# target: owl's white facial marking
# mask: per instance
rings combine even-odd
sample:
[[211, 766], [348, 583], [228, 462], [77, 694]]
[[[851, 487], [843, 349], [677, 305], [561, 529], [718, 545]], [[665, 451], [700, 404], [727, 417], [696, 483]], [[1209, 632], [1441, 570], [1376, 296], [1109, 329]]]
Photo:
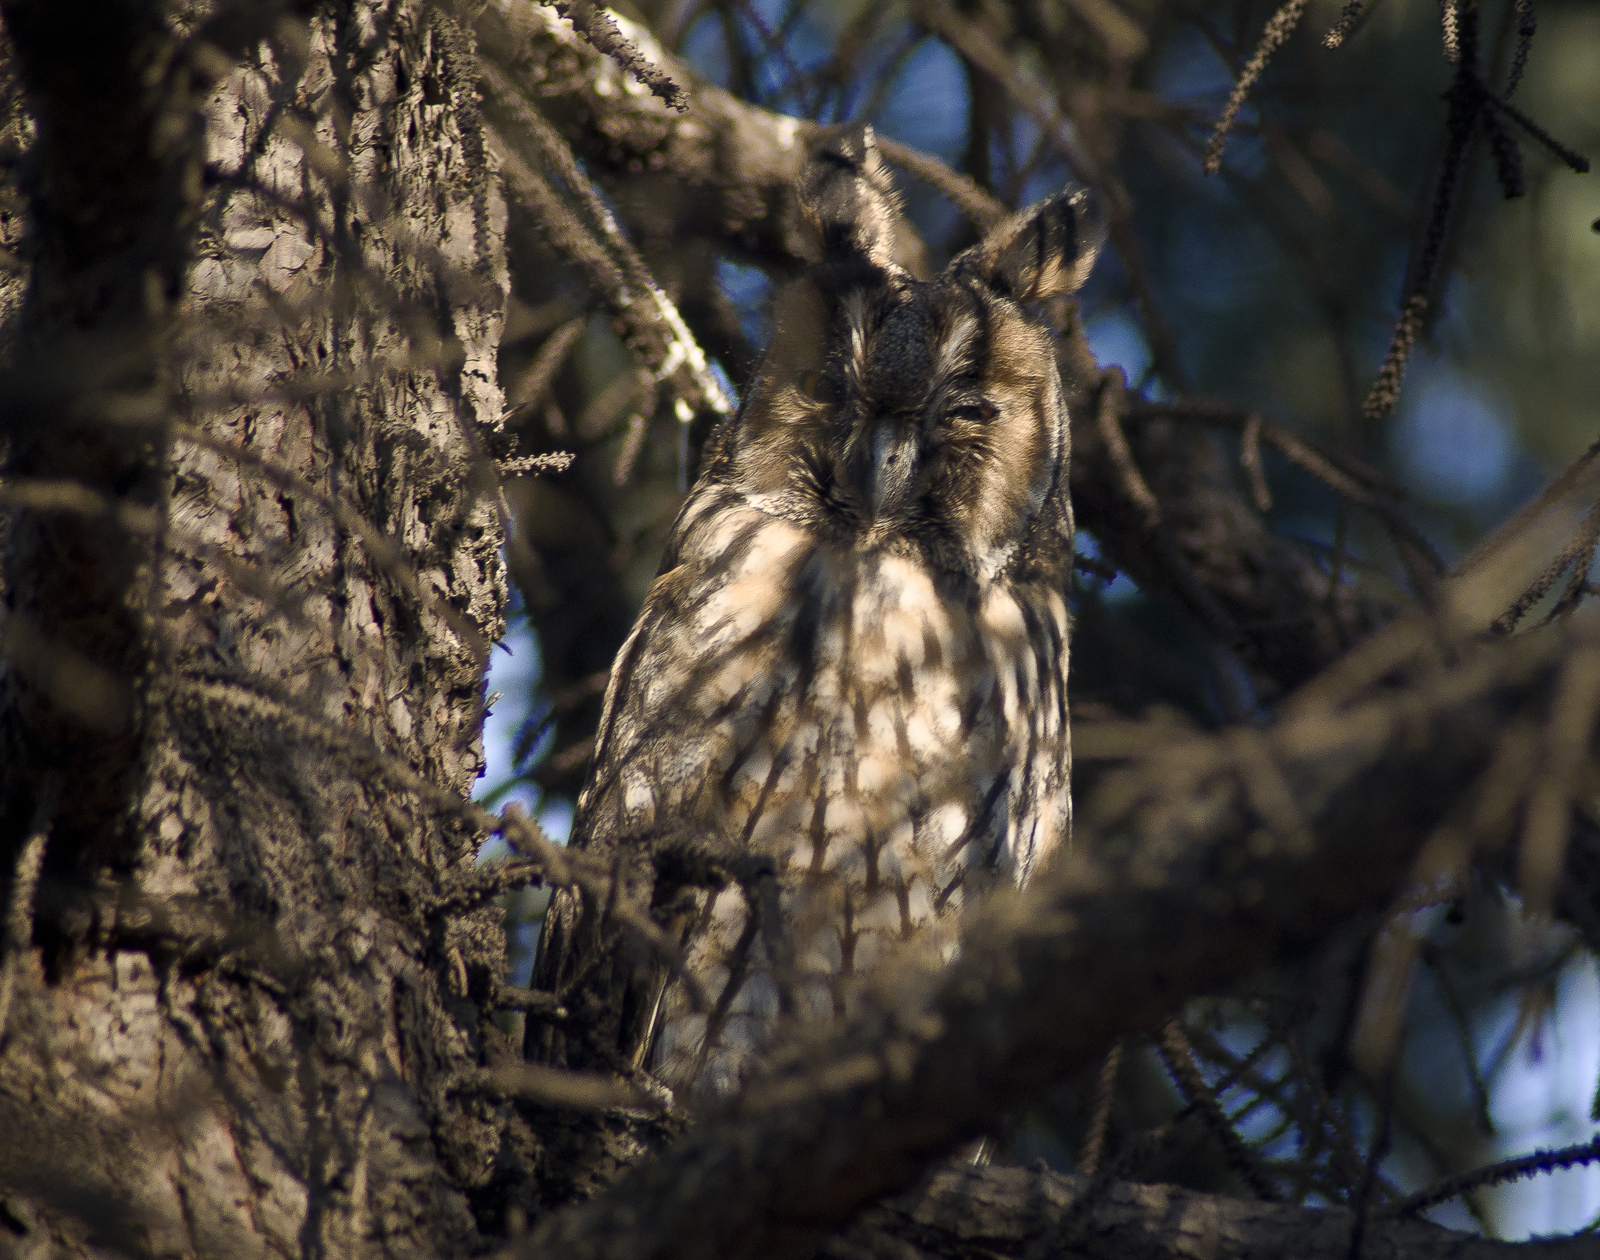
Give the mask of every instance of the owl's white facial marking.
[[844, 322], [848, 347], [845, 368], [846, 377], [858, 392], [864, 387], [869, 364], [869, 336], [866, 294], [861, 289], [852, 289], [845, 297], [842, 304], [842, 317]]
[[952, 376], [967, 368], [971, 362], [975, 339], [981, 323], [975, 313], [964, 312], [958, 318], [939, 346], [933, 368], [933, 378], [938, 380]]

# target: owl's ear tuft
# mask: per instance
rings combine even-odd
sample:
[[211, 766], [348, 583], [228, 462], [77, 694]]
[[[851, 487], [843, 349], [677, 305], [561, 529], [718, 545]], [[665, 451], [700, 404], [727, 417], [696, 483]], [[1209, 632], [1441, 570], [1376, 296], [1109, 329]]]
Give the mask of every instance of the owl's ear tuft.
[[1077, 291], [1087, 279], [1106, 237], [1106, 224], [1101, 204], [1089, 189], [1074, 185], [1052, 198], [1025, 209], [993, 228], [981, 242], [960, 255], [951, 264], [951, 272], [978, 279], [1000, 294], [1019, 302], [1032, 302]]
[[892, 266], [899, 201], [888, 170], [879, 155], [870, 125], [858, 125], [827, 132], [813, 151], [811, 163], [798, 188], [799, 207], [813, 246], [811, 261], [860, 255], [879, 267]]

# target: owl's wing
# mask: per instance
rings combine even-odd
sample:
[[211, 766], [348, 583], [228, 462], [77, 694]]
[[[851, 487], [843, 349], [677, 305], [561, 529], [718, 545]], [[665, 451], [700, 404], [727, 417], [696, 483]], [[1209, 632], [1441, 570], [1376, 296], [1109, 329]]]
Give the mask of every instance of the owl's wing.
[[761, 678], [769, 689], [778, 685], [769, 668], [778, 649], [766, 621], [786, 594], [782, 572], [763, 563], [772, 529], [780, 529], [790, 550], [804, 540], [800, 533], [749, 510], [714, 482], [705, 482], [686, 503], [636, 625], [612, 668], [587, 784], [581, 794], [570, 843], [610, 867], [613, 889], [606, 899], [589, 898], [575, 889], [558, 890], [547, 914], [535, 970], [535, 986], [555, 995], [565, 1015], [529, 1021], [525, 1051], [532, 1060], [575, 1069], [629, 1071], [646, 1065], [664, 990], [675, 977], [684, 984], [691, 1007], [713, 1004], [683, 969], [684, 953], [708, 933], [707, 910], [716, 893], [734, 884], [747, 887], [770, 875], [771, 864], [727, 834], [719, 781], [759, 722]]

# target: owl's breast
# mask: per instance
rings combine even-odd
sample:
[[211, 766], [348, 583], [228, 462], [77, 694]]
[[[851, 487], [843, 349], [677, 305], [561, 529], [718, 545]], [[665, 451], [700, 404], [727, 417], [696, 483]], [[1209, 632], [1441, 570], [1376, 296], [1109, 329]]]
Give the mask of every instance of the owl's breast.
[[579, 842], [647, 834], [664, 823], [683, 824], [735, 851], [767, 854], [777, 874], [777, 913], [757, 910], [748, 889], [734, 885], [701, 897], [686, 957], [717, 1000], [711, 1013], [692, 1011], [674, 990], [662, 999], [655, 1063], [674, 1084], [724, 1079], [787, 1011], [817, 1016], [842, 1010], [854, 977], [909, 941], [946, 954], [954, 947], [957, 913], [969, 896], [1004, 874], [1018, 879], [1066, 833], [1068, 769], [1065, 715], [1066, 609], [1058, 592], [949, 578], [910, 552], [849, 547], [752, 508], [728, 507], [704, 514], [680, 535], [676, 566], [659, 578], [615, 671], [593, 777], [579, 810]]
[[[1065, 609], [1036, 611], [1008, 588], [948, 579], [911, 554], [839, 546], [794, 523], [746, 507], [711, 514], [682, 541], [679, 566], [659, 579], [637, 633], [606, 760], [615, 765], [617, 805], [635, 826], [670, 816], [696, 819], [733, 841], [767, 852], [794, 872], [918, 890], [912, 900], [934, 906], [950, 901], [973, 871], [1030, 865], [1036, 840], [1019, 841], [1017, 813], [1064, 789], [1064, 776], [1051, 773], [1064, 691]], [[1041, 618], [1060, 630], [1041, 635]]]

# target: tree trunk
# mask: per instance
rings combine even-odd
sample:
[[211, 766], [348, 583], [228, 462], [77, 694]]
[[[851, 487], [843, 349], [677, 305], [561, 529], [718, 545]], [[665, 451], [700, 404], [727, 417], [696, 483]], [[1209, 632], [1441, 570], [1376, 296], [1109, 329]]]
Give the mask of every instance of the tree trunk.
[[[25, 1247], [178, 1255], [457, 1254], [477, 1242], [474, 1207], [507, 1196], [491, 1189], [505, 1121], [501, 1107], [462, 1085], [494, 1033], [477, 1003], [503, 970], [503, 934], [493, 910], [452, 913], [483, 836], [459, 803], [479, 774], [483, 668], [506, 604], [495, 452], [502, 407], [494, 360], [504, 294], [503, 215], [482, 145], [469, 31], [421, 0], [357, 0], [304, 16], [264, 3], [165, 22], [162, 5], [13, 3], [3, 10], [37, 137], [28, 196], [31, 285], [12, 321], [9, 386], [32, 410], [9, 417], [6, 492], [18, 512], [7, 539], [3, 834], [13, 919], [0, 1076], [0, 1218]], [[47, 850], [30, 921], [30, 879]]]

